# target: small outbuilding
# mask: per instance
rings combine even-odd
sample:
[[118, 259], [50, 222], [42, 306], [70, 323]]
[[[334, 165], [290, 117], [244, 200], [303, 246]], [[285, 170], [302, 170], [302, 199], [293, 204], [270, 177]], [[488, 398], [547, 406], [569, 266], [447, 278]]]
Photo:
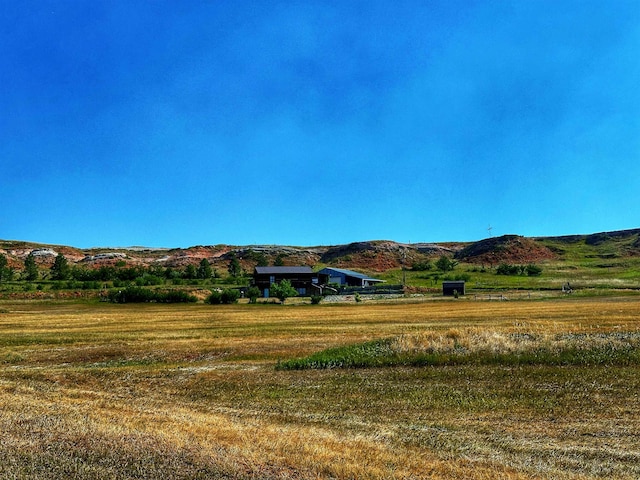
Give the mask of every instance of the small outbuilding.
[[337, 284], [343, 286], [347, 286], [368, 287], [385, 281], [383, 280], [377, 279], [361, 273], [349, 270], [329, 267], [326, 267], [318, 272], [319, 279], [322, 284]]
[[465, 295], [465, 281], [443, 281], [443, 296]]

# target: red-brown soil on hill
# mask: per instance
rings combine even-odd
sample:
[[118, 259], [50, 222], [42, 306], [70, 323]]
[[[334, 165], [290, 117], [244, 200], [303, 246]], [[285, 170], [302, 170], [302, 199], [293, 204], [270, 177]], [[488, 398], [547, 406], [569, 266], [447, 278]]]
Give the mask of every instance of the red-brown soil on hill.
[[465, 261], [478, 264], [483, 264], [496, 265], [501, 263], [516, 264], [536, 263], [546, 260], [552, 259], [556, 257], [553, 251], [532, 239], [514, 235], [507, 235], [501, 237], [491, 238], [476, 242], [466, 247], [457, 253], [456, 257]]

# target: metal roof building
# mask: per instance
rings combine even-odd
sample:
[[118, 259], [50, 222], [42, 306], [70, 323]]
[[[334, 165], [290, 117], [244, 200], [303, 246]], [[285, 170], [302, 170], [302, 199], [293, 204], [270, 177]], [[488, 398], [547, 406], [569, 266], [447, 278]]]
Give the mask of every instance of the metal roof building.
[[308, 266], [256, 266], [255, 269], [255, 273], [262, 275], [276, 275], [299, 274], [312, 274], [313, 270]]
[[384, 280], [377, 279], [361, 273], [350, 270], [330, 267], [326, 267], [318, 272], [321, 282], [326, 284], [333, 283], [341, 285], [356, 286], [366, 287], [378, 283], [384, 282]]

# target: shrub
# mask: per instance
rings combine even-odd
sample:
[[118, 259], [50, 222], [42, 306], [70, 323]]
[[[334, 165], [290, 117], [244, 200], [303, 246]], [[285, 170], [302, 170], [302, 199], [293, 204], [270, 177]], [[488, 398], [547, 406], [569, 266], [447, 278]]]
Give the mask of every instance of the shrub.
[[323, 297], [322, 295], [314, 295], [312, 296], [311, 297], [311, 302], [313, 305], [317, 305], [318, 304], [322, 301]]
[[521, 275], [536, 276], [541, 274], [542, 268], [534, 264], [525, 265], [514, 265], [503, 263], [498, 266], [496, 270], [496, 274], [501, 275]]
[[496, 272], [497, 275], [519, 275], [520, 271], [520, 270], [519, 266], [502, 263], [497, 267]]
[[138, 277], [142, 277], [145, 273], [144, 269], [141, 267], [132, 267], [128, 268], [120, 268], [115, 271], [115, 278], [116, 278], [122, 281], [135, 281]]
[[526, 266], [526, 272], [528, 276], [537, 276], [541, 274], [542, 272], [542, 268], [534, 264], [530, 264]]
[[64, 286], [64, 288], [71, 290], [75, 290], [83, 288], [83, 286], [84, 282], [70, 280], [69, 279]]
[[435, 264], [437, 268], [443, 272], [445, 272], [453, 270], [457, 266], [458, 262], [445, 255], [442, 255]]
[[155, 291], [150, 289], [137, 286], [130, 286], [120, 290], [113, 289], [108, 292], [107, 297], [108, 301], [115, 303], [149, 303], [153, 302], [162, 303], [192, 303], [197, 301], [196, 297], [184, 291], [178, 290]]
[[144, 275], [135, 279], [136, 286], [147, 286], [160, 285], [163, 283], [163, 279], [157, 276], [149, 274], [144, 274]]
[[130, 286], [120, 290], [109, 290], [107, 297], [110, 302], [117, 303], [142, 303], [155, 301], [155, 293], [151, 290], [146, 288], [135, 286]]
[[236, 303], [240, 296], [240, 292], [235, 289], [226, 289], [222, 290], [216, 290], [212, 291], [205, 301], [209, 304], [229, 304]]
[[168, 290], [164, 292], [157, 292], [156, 295], [157, 301], [160, 303], [193, 303], [197, 302], [197, 298], [194, 296], [183, 290]]
[[260, 295], [260, 290], [258, 287], [252, 286], [247, 290], [247, 294], [250, 303], [256, 303], [257, 299]]
[[426, 261], [421, 261], [423, 262], [414, 262], [410, 268], [414, 271], [426, 271], [430, 270], [434, 267], [433, 266], [430, 262]]
[[222, 292], [222, 303], [227, 304], [237, 303], [238, 300], [240, 296], [240, 294], [239, 290], [235, 289], [224, 289]]
[[222, 302], [222, 291], [220, 290], [215, 290], [211, 292], [211, 293], [205, 300], [206, 303], [211, 304], [221, 304]]

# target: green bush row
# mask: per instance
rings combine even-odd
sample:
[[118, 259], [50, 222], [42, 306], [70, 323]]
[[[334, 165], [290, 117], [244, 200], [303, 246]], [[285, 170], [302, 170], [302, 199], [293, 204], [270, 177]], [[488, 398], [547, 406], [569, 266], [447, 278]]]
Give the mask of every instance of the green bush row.
[[197, 301], [196, 297], [182, 290], [154, 290], [137, 286], [130, 286], [123, 289], [114, 289], [109, 291], [107, 295], [108, 301], [115, 303], [193, 303]]
[[534, 264], [522, 265], [514, 265], [503, 263], [498, 266], [496, 270], [496, 274], [501, 275], [518, 275], [537, 276], [542, 273], [542, 268]]
[[235, 289], [226, 289], [222, 290], [215, 290], [205, 299], [206, 303], [211, 304], [232, 304], [237, 302], [240, 296], [239, 290]]

